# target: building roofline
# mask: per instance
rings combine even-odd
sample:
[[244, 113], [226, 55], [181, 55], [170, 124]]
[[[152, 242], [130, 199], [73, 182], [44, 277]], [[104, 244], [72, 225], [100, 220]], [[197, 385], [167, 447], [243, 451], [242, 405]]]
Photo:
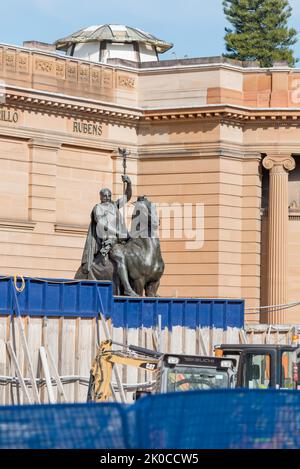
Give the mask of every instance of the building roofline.
[[48, 51], [22, 46], [5, 43], [0, 43], [0, 47], [2, 46], [16, 49], [22, 51], [27, 51], [48, 57], [73, 60], [81, 63], [97, 65], [101, 65], [108, 68], [139, 72], [153, 73], [162, 71], [171, 72], [175, 70], [179, 71], [208, 68], [207, 69], [223, 68], [243, 72], [247, 72], [266, 73], [266, 71], [273, 72], [293, 72], [300, 73], [300, 68], [291, 68], [288, 66], [277, 66], [269, 68], [263, 68], [253, 65], [253, 62], [240, 62], [221, 56], [175, 59], [173, 60], [163, 60], [151, 62], [144, 62], [138, 63], [131, 61], [120, 59], [109, 59], [108, 63], [94, 62], [55, 52]]
[[163, 60], [147, 62], [141, 62], [139, 63], [127, 60], [115, 58], [113, 59], [108, 59], [108, 64], [118, 66], [122, 66], [128, 69], [138, 70], [140, 72], [153, 72], [165, 70], [181, 70], [205, 68], [221, 68], [232, 69], [237, 71], [246, 72], [266, 73], [267, 72], [288, 72], [293, 71], [300, 72], [300, 68], [292, 68], [284, 64], [280, 64], [273, 67], [259, 67], [258, 63], [254, 62], [244, 62], [231, 59], [221, 56], [214, 56], [210, 57], [203, 57]]

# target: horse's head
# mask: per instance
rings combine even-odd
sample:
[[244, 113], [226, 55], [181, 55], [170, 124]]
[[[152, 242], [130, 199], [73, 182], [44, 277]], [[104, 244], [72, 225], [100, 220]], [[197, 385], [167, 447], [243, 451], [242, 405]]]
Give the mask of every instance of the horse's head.
[[139, 238], [147, 237], [157, 237], [157, 231], [159, 227], [159, 220], [156, 208], [154, 204], [144, 196], [139, 196], [136, 202], [134, 202], [134, 210], [132, 216], [131, 237], [141, 237]]

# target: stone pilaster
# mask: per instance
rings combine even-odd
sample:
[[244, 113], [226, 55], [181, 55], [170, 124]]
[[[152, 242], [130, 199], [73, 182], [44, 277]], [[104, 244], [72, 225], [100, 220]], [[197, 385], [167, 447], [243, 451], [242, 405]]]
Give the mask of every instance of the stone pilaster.
[[58, 143], [42, 139], [34, 139], [29, 143], [30, 155], [29, 192], [29, 221], [55, 223], [56, 219], [56, 184], [57, 162], [57, 156], [60, 146]]
[[[269, 193], [268, 216], [268, 295], [268, 305], [278, 305], [287, 303], [287, 270], [288, 266], [287, 255], [288, 221], [288, 172], [295, 168], [295, 161], [291, 155], [269, 155], [264, 158], [263, 162], [263, 166], [270, 171], [269, 176]], [[266, 322], [270, 324], [280, 324], [284, 323], [284, 311], [275, 308], [266, 314]]]

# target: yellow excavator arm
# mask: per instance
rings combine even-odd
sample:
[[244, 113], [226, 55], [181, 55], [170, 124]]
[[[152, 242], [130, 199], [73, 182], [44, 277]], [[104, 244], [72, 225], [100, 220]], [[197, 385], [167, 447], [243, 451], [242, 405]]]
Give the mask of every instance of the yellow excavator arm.
[[90, 372], [90, 381], [88, 395], [88, 401], [101, 402], [106, 402], [112, 394], [111, 387], [111, 382], [112, 372], [114, 364], [120, 364], [140, 368], [150, 372], [156, 372], [159, 366], [160, 360], [155, 358], [143, 358], [135, 355], [128, 351], [116, 351], [112, 350], [112, 340], [102, 341], [99, 347]]

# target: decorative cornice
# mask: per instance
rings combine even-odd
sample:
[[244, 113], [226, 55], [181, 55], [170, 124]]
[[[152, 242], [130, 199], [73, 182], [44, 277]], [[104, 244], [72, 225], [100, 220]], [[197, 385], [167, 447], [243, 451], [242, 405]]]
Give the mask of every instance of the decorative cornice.
[[297, 213], [289, 213], [289, 220], [294, 221], [300, 221], [300, 213], [296, 214]]
[[[53, 114], [74, 117], [78, 117], [89, 120], [94, 121], [113, 119], [115, 121], [121, 120], [122, 122], [133, 123], [140, 119], [141, 113], [133, 112], [129, 109], [128, 111], [104, 108], [101, 104], [97, 105], [93, 104], [92, 105], [69, 102], [67, 98], [65, 100], [52, 96], [46, 97], [30, 96], [26, 95], [25, 93], [6, 93], [4, 106], [10, 107], [9, 106], [32, 111], [47, 112]], [[75, 98], [79, 101], [80, 101], [80, 98]]]
[[221, 105], [205, 105], [198, 108], [156, 109], [146, 110], [142, 108], [134, 107], [125, 108], [112, 103], [103, 103], [78, 97], [58, 96], [49, 92], [20, 90], [16, 92], [10, 91], [8, 85], [3, 106], [28, 110], [74, 117], [95, 121], [111, 120], [115, 122], [129, 123], [135, 126], [137, 122], [144, 123], [164, 123], [198, 121], [216, 121], [224, 124], [228, 123], [237, 125], [272, 126], [281, 127], [299, 126], [300, 118], [300, 109], [272, 109], [248, 108], [225, 104]]
[[201, 119], [202, 120], [218, 120], [222, 122], [237, 122], [250, 125], [252, 124], [259, 125], [269, 124], [282, 126], [293, 125], [299, 125], [300, 117], [300, 110], [290, 110], [286, 109], [281, 111], [269, 109], [264, 110], [249, 108], [230, 108], [225, 104], [221, 107], [216, 105], [217, 109], [209, 108], [186, 110], [169, 110], [145, 111], [141, 120], [147, 122], [167, 121], [169, 122], [176, 121]]

